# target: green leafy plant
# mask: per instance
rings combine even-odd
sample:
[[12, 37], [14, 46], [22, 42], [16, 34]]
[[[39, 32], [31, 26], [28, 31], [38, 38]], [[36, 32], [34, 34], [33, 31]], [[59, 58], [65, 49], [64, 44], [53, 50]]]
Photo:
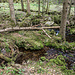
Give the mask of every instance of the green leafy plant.
[[47, 59], [44, 57], [39, 58], [43, 61], [45, 61]]

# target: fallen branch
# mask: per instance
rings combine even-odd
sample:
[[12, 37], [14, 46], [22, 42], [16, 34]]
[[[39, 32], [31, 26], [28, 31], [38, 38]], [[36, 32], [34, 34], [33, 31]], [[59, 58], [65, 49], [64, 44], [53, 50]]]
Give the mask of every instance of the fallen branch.
[[61, 27], [59, 26], [53, 26], [51, 27], [15, 27], [11, 28], [1, 29], [0, 32], [3, 32], [14, 31], [27, 30], [36, 30], [49, 29], [56, 29]]
[[50, 38], [51, 38], [46, 32], [44, 29], [42, 29], [45, 34]]
[[2, 54], [0, 54], [0, 58], [6, 60], [4, 61], [10, 62], [13, 60], [9, 58]]

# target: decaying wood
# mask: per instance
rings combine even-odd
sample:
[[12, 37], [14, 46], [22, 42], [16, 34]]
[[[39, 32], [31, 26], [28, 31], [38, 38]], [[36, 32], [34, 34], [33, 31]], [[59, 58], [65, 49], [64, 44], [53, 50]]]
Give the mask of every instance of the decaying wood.
[[60, 28], [60, 26], [53, 26], [51, 27], [15, 27], [11, 28], [1, 29], [0, 32], [3, 32], [14, 31], [27, 30], [36, 30], [49, 29], [53, 29]]
[[2, 54], [1, 52], [0, 57], [0, 58], [4, 60], [5, 61], [10, 62], [14, 62], [17, 58], [18, 60], [21, 55], [25, 55], [25, 53], [21, 52], [15, 54], [17, 55], [13, 57], [13, 56], [15, 53], [12, 55], [12, 58], [10, 58]]
[[50, 38], [51, 38], [46, 32], [44, 29], [42, 29], [45, 34]]
[[10, 58], [5, 56], [6, 55], [0, 54], [0, 58], [6, 60], [4, 61], [11, 62], [13, 60], [11, 59]]

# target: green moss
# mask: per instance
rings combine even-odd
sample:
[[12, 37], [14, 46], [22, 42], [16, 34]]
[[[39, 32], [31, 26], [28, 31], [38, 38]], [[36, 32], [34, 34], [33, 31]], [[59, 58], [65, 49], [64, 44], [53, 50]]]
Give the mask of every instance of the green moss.
[[45, 61], [47, 59], [44, 57], [39, 58], [43, 61]]
[[66, 65], [64, 57], [62, 55], [58, 55], [60, 56], [57, 56], [57, 58], [49, 60], [51, 61], [49, 62], [53, 62], [57, 65], [62, 66]]
[[71, 28], [70, 30], [70, 34], [75, 34], [75, 28]]
[[37, 41], [27, 39], [29, 40], [26, 40], [30, 43], [28, 44], [31, 44], [32, 48], [31, 46], [30, 49], [35, 49], [33, 50], [38, 49], [36, 50], [43, 48], [43, 44], [42, 43]]
[[54, 15], [54, 21], [56, 24], [60, 24], [61, 22], [61, 16], [57, 15]]
[[32, 23], [32, 25], [36, 25], [40, 23], [40, 19], [35, 19], [31, 21]]
[[1, 47], [0, 49], [0, 54], [1, 52]]
[[[37, 50], [41, 49], [45, 46], [54, 47], [55, 48], [59, 48], [63, 50], [75, 50], [74, 46], [75, 48], [75, 42], [69, 43], [65, 41], [66, 42], [62, 42], [60, 37], [56, 36], [49, 35], [53, 37], [51, 39], [46, 36], [43, 32], [44, 31], [18, 31], [14, 33], [8, 33], [10, 34], [6, 33], [4, 36], [3, 34], [1, 38], [0, 36], [0, 42], [3, 42], [1, 43], [0, 44], [0, 46], [5, 47], [5, 46], [9, 47], [9, 45], [14, 46], [12, 47], [17, 47], [15, 46], [20, 47], [24, 47], [26, 49]], [[49, 34], [51, 33], [47, 30], [45, 31]]]

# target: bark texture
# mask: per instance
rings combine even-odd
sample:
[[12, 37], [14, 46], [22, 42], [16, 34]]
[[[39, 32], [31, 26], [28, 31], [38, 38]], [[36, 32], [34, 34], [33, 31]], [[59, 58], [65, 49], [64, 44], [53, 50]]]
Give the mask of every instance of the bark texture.
[[60, 29], [60, 33], [62, 37], [63, 42], [65, 39], [66, 41], [65, 37], [66, 27], [67, 16], [68, 10], [68, 0], [64, 0], [63, 5], [62, 16]]
[[38, 0], [38, 14], [40, 14], [40, 0]]
[[27, 14], [31, 14], [30, 9], [30, 4], [29, 0], [27, 0]]
[[74, 27], [75, 25], [75, 0], [74, 2]]
[[15, 25], [16, 24], [15, 13], [14, 9], [13, 0], [8, 0], [9, 2], [10, 12], [11, 20], [14, 21]]
[[45, 0], [42, 0], [42, 4], [43, 2], [42, 7], [42, 15], [44, 18], [45, 12]]
[[22, 11], [24, 11], [24, 7], [23, 0], [21, 0], [21, 3]]
[[49, 29], [57, 29], [61, 27], [59, 26], [53, 26], [51, 27], [18, 27], [8, 28], [0, 30], [0, 34], [2, 32], [15, 31], [28, 30], [36, 30]]
[[48, 14], [49, 8], [49, 0], [47, 0], [47, 7], [46, 11]]

